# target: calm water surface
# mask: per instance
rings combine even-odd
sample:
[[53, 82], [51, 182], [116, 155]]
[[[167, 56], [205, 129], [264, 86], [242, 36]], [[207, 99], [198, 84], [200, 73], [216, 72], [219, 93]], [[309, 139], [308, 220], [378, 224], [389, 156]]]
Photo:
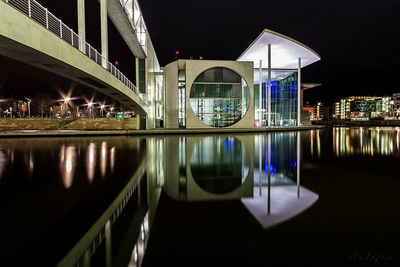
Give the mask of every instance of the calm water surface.
[[371, 264], [396, 265], [400, 264], [400, 215], [399, 211], [400, 195], [400, 128], [330, 128], [319, 130], [252, 135], [176, 136], [140, 138], [136, 137], [54, 138], [0, 139], [0, 266], [36, 265], [41, 266], [196, 266], [273, 266], [284, 265], [307, 266], [314, 262], [324, 266], [367, 265]]

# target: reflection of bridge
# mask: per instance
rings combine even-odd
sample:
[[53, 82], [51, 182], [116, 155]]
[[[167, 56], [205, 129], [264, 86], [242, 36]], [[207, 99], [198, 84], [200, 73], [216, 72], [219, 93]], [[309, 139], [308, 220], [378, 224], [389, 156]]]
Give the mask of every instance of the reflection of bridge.
[[149, 114], [149, 107], [145, 97], [127, 77], [108, 61], [108, 49], [107, 16], [109, 16], [136, 57], [142, 59], [146, 58], [146, 52], [147, 34], [143, 19], [136, 1], [132, 5], [132, 13], [127, 12], [121, 5], [119, 0], [100, 0], [101, 12], [102, 52], [101, 54], [85, 41], [85, 35], [84, 0], [78, 0], [78, 18], [79, 36], [56, 17], [34, 0], [0, 0], [0, 54], [60, 75], [85, 85], [110, 97], [139, 114], [145, 115]]

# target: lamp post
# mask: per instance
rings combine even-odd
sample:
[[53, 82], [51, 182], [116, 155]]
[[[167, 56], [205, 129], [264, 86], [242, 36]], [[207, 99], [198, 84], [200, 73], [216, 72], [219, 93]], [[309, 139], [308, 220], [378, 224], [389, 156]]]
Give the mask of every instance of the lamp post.
[[91, 102], [88, 103], [89, 111], [89, 117], [93, 118], [93, 110], [92, 109], [93, 103]]
[[101, 105], [101, 109], [100, 110], [101, 112], [101, 116], [102, 118], [104, 114], [103, 114], [105, 106], [106, 105]]
[[72, 99], [70, 97], [66, 97], [64, 100], [65, 108], [65, 117], [69, 116], [68, 115], [68, 102]]
[[27, 100], [28, 106], [28, 116], [30, 119], [31, 115], [30, 108], [31, 99], [27, 98], [24, 98]]

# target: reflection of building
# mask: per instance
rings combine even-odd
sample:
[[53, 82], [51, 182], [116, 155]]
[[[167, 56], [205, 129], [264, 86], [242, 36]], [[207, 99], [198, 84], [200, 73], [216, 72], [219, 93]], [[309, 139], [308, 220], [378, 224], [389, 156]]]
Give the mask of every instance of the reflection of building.
[[253, 150], [253, 140], [252, 136], [229, 137], [223, 136], [217, 136], [213, 137], [173, 137], [165, 139], [166, 162], [165, 166], [166, 180], [164, 184], [164, 190], [170, 198], [191, 201], [231, 199], [239, 199], [246, 196], [251, 197], [253, 189], [253, 167], [254, 162], [252, 153], [248, 153]]
[[307, 209], [318, 199], [318, 195], [300, 186], [300, 139], [298, 134], [294, 132], [255, 136], [239, 136], [233, 137], [225, 136], [203, 137], [169, 137], [165, 139], [165, 150], [167, 154], [165, 164], [166, 179], [164, 185], [164, 189], [167, 195], [173, 199], [187, 201], [211, 201], [233, 199], [241, 199], [242, 203], [264, 228], [274, 225], [289, 219]]
[[179, 60], [169, 64], [164, 68], [165, 80], [165, 127], [170, 128], [184, 127], [189, 128], [227, 127], [236, 128], [246, 128], [264, 126], [295, 126], [300, 125], [300, 115], [302, 108], [302, 90], [299, 90], [301, 83], [301, 68], [320, 60], [319, 55], [304, 45], [290, 38], [269, 30], [264, 30], [257, 38], [236, 61]]

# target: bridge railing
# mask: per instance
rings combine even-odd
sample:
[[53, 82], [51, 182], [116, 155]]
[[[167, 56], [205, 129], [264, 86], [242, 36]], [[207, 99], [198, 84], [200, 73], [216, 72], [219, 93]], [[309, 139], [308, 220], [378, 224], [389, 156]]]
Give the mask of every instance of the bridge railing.
[[130, 80], [101, 54], [88, 43], [82, 39], [82, 38], [55, 16], [44, 7], [34, 0], [2, 0], [26, 15], [50, 31], [57, 35], [62, 39], [80, 51], [107, 70], [132, 90], [147, 104], [147, 102], [144, 98], [143, 95]]

